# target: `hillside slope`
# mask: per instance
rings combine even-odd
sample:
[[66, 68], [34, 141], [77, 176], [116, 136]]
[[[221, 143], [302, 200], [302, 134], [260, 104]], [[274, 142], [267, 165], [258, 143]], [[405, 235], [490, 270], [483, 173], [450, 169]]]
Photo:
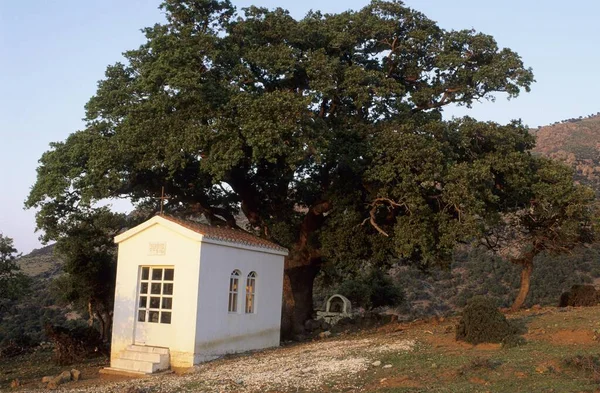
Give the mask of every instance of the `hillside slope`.
[[62, 274], [63, 262], [54, 255], [54, 246], [50, 245], [34, 251], [18, 259], [17, 263], [23, 272], [31, 278], [29, 292], [18, 301], [9, 301], [0, 308], [0, 346], [9, 341], [14, 340], [23, 344], [37, 343], [44, 340], [43, 325], [48, 322], [54, 324], [64, 325], [67, 321], [67, 316], [71, 311], [69, 307], [60, 306], [51, 289], [53, 280]]
[[592, 186], [600, 196], [600, 114], [585, 118], [577, 119], [571, 119], [548, 126], [541, 127], [534, 131], [537, 141], [535, 151], [548, 157], [562, 161], [573, 167], [576, 172], [576, 180]]
[[27, 275], [31, 277], [37, 277], [46, 279], [50, 279], [54, 278], [61, 273], [62, 269], [63, 263], [54, 253], [54, 245], [50, 245], [36, 250], [34, 250], [30, 253], [19, 258], [17, 262], [22, 271]]

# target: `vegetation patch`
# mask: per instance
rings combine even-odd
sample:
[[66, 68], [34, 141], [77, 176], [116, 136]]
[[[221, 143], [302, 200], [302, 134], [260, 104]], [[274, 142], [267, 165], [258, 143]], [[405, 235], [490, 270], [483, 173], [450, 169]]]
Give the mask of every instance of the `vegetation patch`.
[[467, 374], [472, 371], [483, 370], [495, 370], [503, 364], [503, 361], [498, 359], [482, 358], [479, 357], [474, 359], [468, 364], [461, 367], [458, 372], [459, 375], [463, 375]]
[[565, 307], [569, 306], [576, 307], [589, 307], [593, 306], [598, 305], [600, 299], [600, 295], [593, 285], [574, 285], [571, 290], [562, 294], [559, 303], [559, 307]]
[[494, 300], [484, 297], [474, 297], [469, 301], [464, 309], [460, 320], [456, 330], [456, 340], [463, 341], [473, 344], [488, 343], [499, 343], [508, 342], [512, 344], [520, 340], [512, 337], [518, 335], [521, 327], [511, 323], [506, 318], [498, 309]]
[[582, 371], [591, 376], [595, 383], [600, 383], [600, 355], [596, 354], [590, 354], [586, 355], [578, 355], [570, 357], [564, 358], [564, 364], [568, 366]]

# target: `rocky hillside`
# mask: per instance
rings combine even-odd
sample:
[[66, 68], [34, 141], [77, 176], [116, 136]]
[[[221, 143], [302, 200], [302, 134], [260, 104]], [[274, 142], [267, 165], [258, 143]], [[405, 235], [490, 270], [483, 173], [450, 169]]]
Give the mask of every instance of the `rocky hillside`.
[[17, 301], [10, 301], [0, 306], [0, 346], [9, 341], [13, 340], [25, 345], [37, 343], [44, 340], [43, 327], [45, 323], [64, 325], [68, 319], [72, 319], [77, 316], [68, 307], [60, 306], [52, 291], [52, 281], [62, 273], [63, 262], [54, 255], [54, 246], [50, 245], [34, 251], [20, 258], [17, 262], [22, 271], [30, 277], [30, 284], [28, 293]]
[[45, 279], [51, 279], [61, 273], [62, 269], [62, 261], [54, 255], [54, 245], [51, 245], [35, 250], [28, 254], [19, 258], [18, 263], [19, 266], [24, 273], [31, 277], [37, 277]]
[[534, 131], [537, 139], [536, 152], [567, 163], [576, 170], [576, 179], [595, 188], [600, 196], [600, 113], [583, 118], [570, 119], [547, 126], [541, 127]]

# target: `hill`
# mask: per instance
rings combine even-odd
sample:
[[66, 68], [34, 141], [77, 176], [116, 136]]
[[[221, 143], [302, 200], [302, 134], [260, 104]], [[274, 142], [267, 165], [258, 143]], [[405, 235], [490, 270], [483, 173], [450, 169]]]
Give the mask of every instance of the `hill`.
[[566, 163], [574, 168], [576, 172], [576, 180], [592, 186], [600, 196], [600, 115], [597, 114], [583, 118], [567, 120], [533, 130], [537, 138], [535, 151], [546, 156]]
[[54, 255], [54, 245], [51, 245], [35, 250], [28, 254], [19, 258], [17, 262], [21, 270], [27, 275], [31, 277], [37, 277], [43, 279], [52, 279], [61, 273], [63, 263], [59, 258]]
[[60, 306], [51, 289], [53, 280], [62, 273], [63, 262], [54, 255], [54, 246], [50, 245], [33, 251], [17, 260], [17, 264], [26, 275], [30, 277], [30, 285], [27, 295], [16, 301], [6, 302], [0, 310], [0, 346], [4, 343], [13, 340], [25, 345], [37, 343], [44, 340], [43, 325], [47, 322], [55, 324], [65, 325], [68, 319], [72, 319], [76, 316], [69, 308]]

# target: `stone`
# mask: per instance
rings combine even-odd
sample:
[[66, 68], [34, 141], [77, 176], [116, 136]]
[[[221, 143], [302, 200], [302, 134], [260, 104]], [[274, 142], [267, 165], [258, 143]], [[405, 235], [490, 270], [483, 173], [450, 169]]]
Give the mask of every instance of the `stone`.
[[70, 372], [72, 380], [75, 381], [79, 381], [80, 377], [81, 377], [81, 373], [80, 371], [76, 369], [72, 369]]
[[57, 376], [57, 378], [59, 378], [61, 382], [59, 383], [65, 383], [71, 381], [72, 376], [70, 371], [63, 371], [62, 373]]
[[47, 387], [52, 390], [57, 389], [59, 385], [71, 381], [71, 372], [69, 371], [65, 371], [60, 374], [49, 381]]
[[305, 330], [311, 332], [319, 328], [321, 324], [320, 321], [310, 319], [306, 321], [305, 320], [304, 326]]
[[380, 366], [382, 362], [380, 361], [376, 361], [372, 363], [373, 366], [378, 367]]
[[386, 369], [392, 368], [392, 365], [391, 364], [387, 364], [382, 367]]
[[326, 332], [321, 332], [319, 335], [320, 338], [326, 338], [330, 336], [331, 334], [331, 332], [329, 331], [324, 331]]
[[44, 376], [42, 379], [42, 383], [47, 383], [51, 381], [54, 377], [50, 376]]

